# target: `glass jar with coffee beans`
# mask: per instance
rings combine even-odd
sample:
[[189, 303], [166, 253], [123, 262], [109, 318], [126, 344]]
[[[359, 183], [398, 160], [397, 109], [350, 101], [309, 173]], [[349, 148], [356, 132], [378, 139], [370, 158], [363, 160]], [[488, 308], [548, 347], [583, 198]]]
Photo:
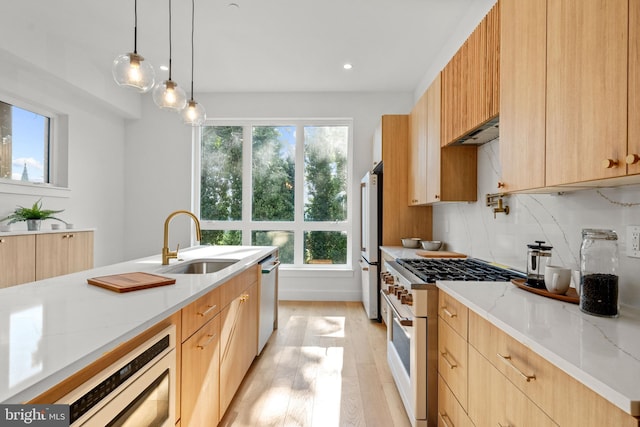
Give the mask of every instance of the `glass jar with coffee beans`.
[[581, 262], [580, 267], [581, 274], [580, 287], [580, 301], [579, 306], [582, 311], [589, 314], [606, 317], [618, 317], [618, 257], [617, 234], [612, 230], [590, 229], [582, 229], [582, 243], [580, 251]]

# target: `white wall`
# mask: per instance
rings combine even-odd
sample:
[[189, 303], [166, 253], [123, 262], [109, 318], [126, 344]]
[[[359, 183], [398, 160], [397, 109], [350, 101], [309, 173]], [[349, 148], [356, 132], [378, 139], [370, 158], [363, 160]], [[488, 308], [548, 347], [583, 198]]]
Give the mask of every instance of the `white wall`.
[[[436, 204], [433, 210], [433, 237], [446, 243], [446, 248], [482, 259], [507, 265], [525, 272], [527, 245], [541, 239], [553, 245], [552, 262], [578, 270], [582, 228], [600, 228], [613, 229], [618, 233], [620, 261], [619, 288], [619, 303], [640, 307], [640, 259], [626, 257], [626, 225], [640, 225], [640, 185], [569, 192], [564, 194], [512, 195], [504, 199], [510, 210], [509, 215], [497, 214], [495, 219], [490, 208], [485, 206], [484, 194], [497, 192], [496, 185], [501, 175], [501, 168], [499, 160], [499, 140], [480, 146], [478, 158], [478, 201], [473, 203]], [[624, 206], [617, 203], [636, 204], [633, 206]]]
[[[191, 128], [183, 125], [178, 115], [157, 109], [149, 96], [143, 98], [141, 119], [128, 122], [126, 128], [125, 160], [126, 188], [125, 193], [127, 216], [125, 231], [125, 258], [129, 259], [159, 253], [162, 246], [163, 224], [167, 214], [178, 209], [191, 209], [192, 150], [191, 145]], [[382, 114], [407, 114], [413, 103], [412, 93], [289, 93], [269, 94], [265, 93], [247, 94], [218, 93], [196, 95], [196, 99], [204, 105], [209, 118], [353, 118], [354, 165], [351, 185], [353, 201], [351, 213], [354, 217], [353, 242], [359, 241], [359, 221], [357, 217], [359, 210], [359, 181], [371, 165], [373, 132]], [[360, 300], [359, 248], [354, 247], [352, 252], [354, 271], [322, 274], [303, 274], [283, 271], [280, 277], [281, 299], [340, 300]], [[172, 220], [170, 245], [189, 246], [189, 219], [183, 215]]]
[[[44, 208], [66, 210], [59, 217], [80, 227], [95, 227], [95, 265], [99, 266], [123, 260], [124, 178], [124, 120], [103, 102], [48, 73], [0, 50], [0, 93], [40, 106], [60, 114], [68, 115], [69, 130], [68, 159], [68, 180], [69, 190], [65, 197], [42, 197]], [[31, 205], [39, 198], [38, 194], [25, 195], [0, 193], [0, 216], [4, 217], [19, 205]], [[26, 229], [25, 223], [13, 224], [13, 230]], [[50, 227], [46, 221], [43, 227]]]

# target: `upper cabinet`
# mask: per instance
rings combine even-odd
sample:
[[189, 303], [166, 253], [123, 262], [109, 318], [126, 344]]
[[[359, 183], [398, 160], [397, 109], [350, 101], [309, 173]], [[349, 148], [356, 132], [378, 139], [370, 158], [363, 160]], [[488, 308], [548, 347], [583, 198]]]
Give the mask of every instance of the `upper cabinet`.
[[548, 3], [547, 26], [547, 68], [546, 155], [546, 186], [578, 183], [592, 180], [622, 176], [626, 174], [625, 158], [627, 154], [627, 112], [629, 0], [586, 1], [582, 0], [555, 0]]
[[430, 239], [432, 235], [432, 210], [430, 206], [420, 206], [412, 207], [408, 206], [408, 172], [407, 161], [409, 157], [409, 115], [383, 115], [375, 133], [380, 139], [374, 143], [381, 147], [383, 165], [382, 196], [382, 245], [390, 246], [399, 245], [402, 238], [409, 237], [419, 237], [426, 240]]
[[428, 107], [427, 97], [428, 91], [425, 92], [414, 106], [409, 116], [409, 139], [408, 162], [408, 203], [410, 206], [423, 204], [427, 203], [427, 164], [428, 160], [427, 151], [427, 133]]
[[459, 139], [497, 116], [499, 112], [499, 58], [500, 44], [499, 27], [500, 17], [499, 2], [491, 10], [469, 37], [442, 71], [442, 97], [441, 140], [442, 146], [454, 143]]
[[629, 6], [629, 64], [628, 115], [628, 150], [625, 160], [627, 164], [628, 174], [640, 174], [640, 1], [630, 1]]
[[637, 95], [640, 89], [640, 59], [639, 46], [640, 6], [637, 0], [614, 0], [608, 1], [556, 0], [549, 2], [530, 0], [501, 0], [501, 47], [500, 150], [502, 169], [501, 185], [505, 191], [542, 190], [562, 186], [582, 187], [640, 182], [640, 102]]
[[500, 157], [502, 169], [502, 184], [504, 191], [514, 191], [545, 187], [545, 118], [546, 64], [546, 2], [537, 0], [501, 0], [501, 10], [500, 79]]
[[409, 118], [410, 126], [409, 172], [408, 179], [409, 197], [408, 201], [410, 206], [427, 204], [443, 201], [475, 201], [477, 197], [477, 145], [458, 145], [441, 147], [441, 78], [439, 74], [414, 107]]

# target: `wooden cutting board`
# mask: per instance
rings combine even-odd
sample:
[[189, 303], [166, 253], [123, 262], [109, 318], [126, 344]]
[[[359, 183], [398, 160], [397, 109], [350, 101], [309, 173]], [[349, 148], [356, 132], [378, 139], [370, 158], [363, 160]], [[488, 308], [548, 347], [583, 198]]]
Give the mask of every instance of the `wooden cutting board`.
[[419, 250], [415, 252], [419, 256], [430, 258], [465, 258], [468, 257], [464, 254], [455, 252], [445, 251], [435, 251]]
[[143, 272], [133, 272], [121, 274], [103, 276], [86, 279], [89, 284], [101, 287], [113, 291], [121, 293], [161, 286], [175, 284], [176, 280], [171, 278]]

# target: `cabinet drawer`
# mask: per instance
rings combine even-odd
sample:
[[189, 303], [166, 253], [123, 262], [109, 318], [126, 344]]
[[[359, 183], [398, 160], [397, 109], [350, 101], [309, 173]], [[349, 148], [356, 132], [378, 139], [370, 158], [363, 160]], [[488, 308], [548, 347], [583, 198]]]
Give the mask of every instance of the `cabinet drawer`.
[[551, 413], [554, 401], [556, 368], [548, 362], [540, 357], [528, 348], [482, 318], [472, 311], [469, 315], [469, 343], [477, 349], [482, 355], [517, 387], [542, 408]]
[[190, 337], [195, 332], [207, 322], [220, 312], [221, 307], [220, 300], [220, 286], [182, 309], [182, 337], [183, 341]]
[[438, 323], [438, 371], [444, 380], [458, 400], [463, 408], [467, 409], [467, 365], [468, 361], [467, 357], [468, 347], [467, 342], [459, 335], [446, 323], [442, 321]]
[[553, 419], [559, 425], [578, 425], [582, 427], [590, 426], [595, 427], [607, 425], [613, 426], [638, 427], [639, 421], [552, 364], [472, 311], [469, 314], [469, 344], [474, 347], [500, 372], [518, 389]]
[[438, 312], [439, 316], [457, 332], [463, 339], [467, 340], [468, 322], [468, 308], [457, 300], [441, 290], [439, 291], [439, 301]]
[[473, 427], [473, 425], [465, 412], [455, 397], [442, 378], [443, 377], [438, 376], [438, 427]]
[[523, 392], [519, 390], [495, 367], [483, 356], [471, 346], [469, 350], [469, 416], [476, 426], [518, 426], [553, 427], [557, 425], [544, 411], [533, 403]]

